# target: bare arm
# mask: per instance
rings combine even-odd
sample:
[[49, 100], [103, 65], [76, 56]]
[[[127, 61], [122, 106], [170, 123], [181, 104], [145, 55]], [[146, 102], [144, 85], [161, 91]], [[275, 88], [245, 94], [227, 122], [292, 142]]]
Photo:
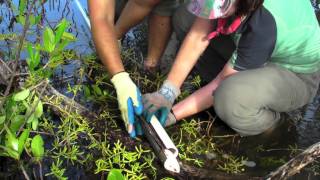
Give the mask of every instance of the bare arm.
[[209, 44], [209, 40], [208, 40], [207, 36], [212, 28], [210, 20], [200, 19], [202, 18], [197, 18], [191, 28], [185, 39], [182, 44], [180, 49], [176, 57], [175, 61], [167, 79], [171, 82], [176, 86], [180, 88], [183, 82], [197, 61], [200, 56]]
[[235, 70], [227, 63], [223, 69], [214, 80], [213, 79], [210, 83], [198, 90], [188, 97], [174, 106], [172, 109], [178, 121], [179, 120], [185, 118], [202, 111], [208, 108], [213, 105], [213, 101], [212, 94], [217, 88], [224, 79], [238, 72], [238, 71]]
[[106, 67], [109, 73], [113, 75], [119, 72], [124, 71], [124, 68], [121, 60], [120, 53], [116, 36], [114, 23], [115, 5], [115, 0], [88, 0], [89, 11], [93, 38], [97, 51], [102, 62]]

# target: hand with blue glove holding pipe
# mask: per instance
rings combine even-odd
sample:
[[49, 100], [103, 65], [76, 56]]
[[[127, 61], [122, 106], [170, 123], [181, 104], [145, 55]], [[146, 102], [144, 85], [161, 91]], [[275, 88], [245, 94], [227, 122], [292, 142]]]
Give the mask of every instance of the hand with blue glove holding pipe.
[[170, 125], [175, 123], [176, 121], [173, 114], [170, 111], [175, 100], [179, 95], [180, 93], [180, 89], [171, 83], [170, 81], [166, 80], [163, 84], [159, 90], [153, 93], [144, 94], [143, 97], [143, 103], [144, 109], [143, 114], [146, 118], [147, 121], [150, 121], [152, 116], [155, 115], [163, 126], [166, 127]]
[[116, 89], [118, 102], [120, 111], [121, 111], [121, 115], [127, 129], [127, 130], [130, 135], [130, 137], [136, 137], [137, 134], [141, 134], [141, 133], [137, 131], [136, 127], [138, 122], [135, 121], [135, 115], [141, 115], [143, 110], [142, 99], [140, 91], [132, 80], [127, 72], [121, 72], [116, 74], [112, 77], [111, 81]]

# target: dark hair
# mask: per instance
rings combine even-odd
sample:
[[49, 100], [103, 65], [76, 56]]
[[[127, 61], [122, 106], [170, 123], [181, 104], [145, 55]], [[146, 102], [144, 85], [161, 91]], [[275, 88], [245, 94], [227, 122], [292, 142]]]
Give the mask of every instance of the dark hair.
[[237, 5], [237, 10], [236, 14], [239, 15], [247, 15], [251, 13], [253, 11], [254, 11], [260, 7], [261, 7], [264, 1], [265, 0], [238, 0]]

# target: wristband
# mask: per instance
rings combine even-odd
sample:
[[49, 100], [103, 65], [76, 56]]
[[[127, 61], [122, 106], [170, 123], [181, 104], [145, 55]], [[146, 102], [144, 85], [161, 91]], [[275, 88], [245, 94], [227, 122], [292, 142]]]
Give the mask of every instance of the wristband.
[[159, 91], [159, 94], [163, 95], [167, 100], [173, 104], [174, 100], [180, 95], [180, 89], [178, 88], [169, 81], [167, 80], [165, 80]]

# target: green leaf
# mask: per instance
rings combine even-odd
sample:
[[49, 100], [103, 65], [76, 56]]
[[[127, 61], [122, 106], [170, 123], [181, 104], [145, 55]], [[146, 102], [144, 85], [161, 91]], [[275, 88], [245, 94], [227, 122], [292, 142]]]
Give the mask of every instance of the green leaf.
[[125, 180], [124, 176], [122, 175], [121, 170], [117, 169], [111, 169], [111, 170], [108, 175], [107, 180]]
[[39, 23], [41, 19], [41, 15], [37, 15], [39, 16], [36, 16], [35, 20], [35, 24], [38, 24]]
[[17, 93], [13, 96], [13, 100], [16, 101], [20, 101], [24, 100], [29, 96], [30, 92], [30, 90], [28, 89], [24, 89], [26, 90], [23, 90], [18, 93]]
[[27, 50], [29, 57], [28, 59], [27, 57], [27, 63], [29, 67], [29, 68], [31, 71], [34, 70], [35, 66], [34, 61], [34, 53], [31, 43], [27, 43]]
[[102, 95], [102, 91], [101, 90], [98, 86], [99, 85], [92, 85], [93, 91], [94, 89], [95, 94], [101, 96]]
[[29, 17], [30, 26], [33, 26], [34, 25], [36, 20], [35, 21], [35, 16], [31, 14]]
[[55, 54], [51, 56], [50, 55], [49, 63], [48, 67], [53, 68], [55, 68], [60, 65], [64, 63], [64, 61], [62, 53], [58, 53], [60, 54]]
[[15, 159], [19, 160], [20, 156], [19, 156], [18, 152], [15, 151], [11, 149], [4, 146], [1, 146], [0, 144], [0, 148], [1, 148], [6, 152], [0, 151], [0, 156], [4, 156], [11, 157]]
[[33, 59], [34, 55], [32, 45], [29, 41], [27, 44], [27, 50], [30, 58]]
[[84, 87], [84, 94], [86, 98], [90, 97], [90, 93], [91, 95], [89, 87], [86, 85], [84, 85], [83, 89]]
[[6, 116], [4, 115], [2, 116], [0, 116], [0, 125], [4, 123], [6, 119]]
[[105, 96], [109, 95], [108, 91], [104, 90], [103, 91], [103, 95]]
[[27, 59], [27, 63], [28, 63], [30, 69], [33, 70], [40, 64], [40, 44], [36, 44], [35, 50], [33, 50], [32, 46], [29, 42], [27, 46], [28, 52], [30, 59]]
[[42, 137], [39, 135], [37, 135], [33, 137], [31, 144], [31, 150], [33, 154], [33, 155], [38, 161], [41, 160], [44, 154], [44, 143]]
[[18, 152], [19, 142], [18, 140], [8, 128], [7, 131], [5, 145], [6, 147]]
[[67, 40], [61, 39], [63, 40], [59, 43], [57, 48], [59, 48], [56, 50], [60, 51], [64, 51], [63, 50], [70, 42]]
[[43, 112], [43, 105], [41, 101], [41, 100], [38, 99], [38, 97], [35, 97], [34, 101], [34, 105], [38, 102], [37, 106], [36, 104], [35, 112], [34, 110], [35, 117], [40, 118], [42, 116]]
[[40, 63], [40, 51], [39, 50], [35, 50], [34, 59], [34, 68], [36, 68]]
[[[35, 115], [36, 114], [32, 113], [27, 120], [27, 123], [30, 123], [36, 119]], [[27, 113], [26, 114], [27, 116]]]
[[57, 26], [57, 28], [55, 32], [56, 33], [55, 40], [55, 44], [57, 44], [61, 39], [62, 35], [63, 35], [65, 30], [66, 30], [68, 26], [68, 21], [67, 23], [66, 19], [63, 19]]
[[28, 137], [29, 137], [30, 131], [29, 129], [25, 129], [21, 134], [19, 138], [18, 139], [19, 143], [18, 150], [19, 155], [21, 155], [22, 151], [23, 151], [25, 143]]
[[24, 15], [20, 15], [17, 17], [17, 21], [21, 24], [24, 25], [25, 23], [25, 16]]
[[10, 128], [8, 128], [12, 131], [11, 132], [15, 133], [19, 130], [20, 126], [24, 123], [25, 119], [25, 116], [23, 115], [18, 115], [14, 116], [11, 120]]
[[44, 49], [44, 50], [50, 53], [54, 50], [55, 46], [55, 36], [51, 28], [47, 27], [46, 28], [44, 31], [43, 35]]
[[38, 126], [39, 122], [38, 118], [35, 118], [32, 122], [32, 128], [35, 132], [36, 131]]
[[30, 58], [26, 58], [26, 61], [29, 68], [29, 70], [33, 72], [34, 70], [33, 64], [32, 63], [32, 59]]
[[43, 49], [39, 43], [38, 42], [35, 46], [35, 49], [38, 51], [44, 50]]
[[76, 38], [72, 33], [64, 32], [62, 36], [62, 39], [70, 41], [75, 41], [76, 39]]
[[5, 110], [7, 119], [8, 119], [12, 118], [15, 114], [15, 110], [18, 109], [17, 104], [17, 102], [13, 100], [13, 96], [12, 96], [6, 101]]
[[19, 13], [22, 14], [23, 14], [26, 8], [27, 3], [26, 5], [27, 0], [20, 0], [19, 5]]

